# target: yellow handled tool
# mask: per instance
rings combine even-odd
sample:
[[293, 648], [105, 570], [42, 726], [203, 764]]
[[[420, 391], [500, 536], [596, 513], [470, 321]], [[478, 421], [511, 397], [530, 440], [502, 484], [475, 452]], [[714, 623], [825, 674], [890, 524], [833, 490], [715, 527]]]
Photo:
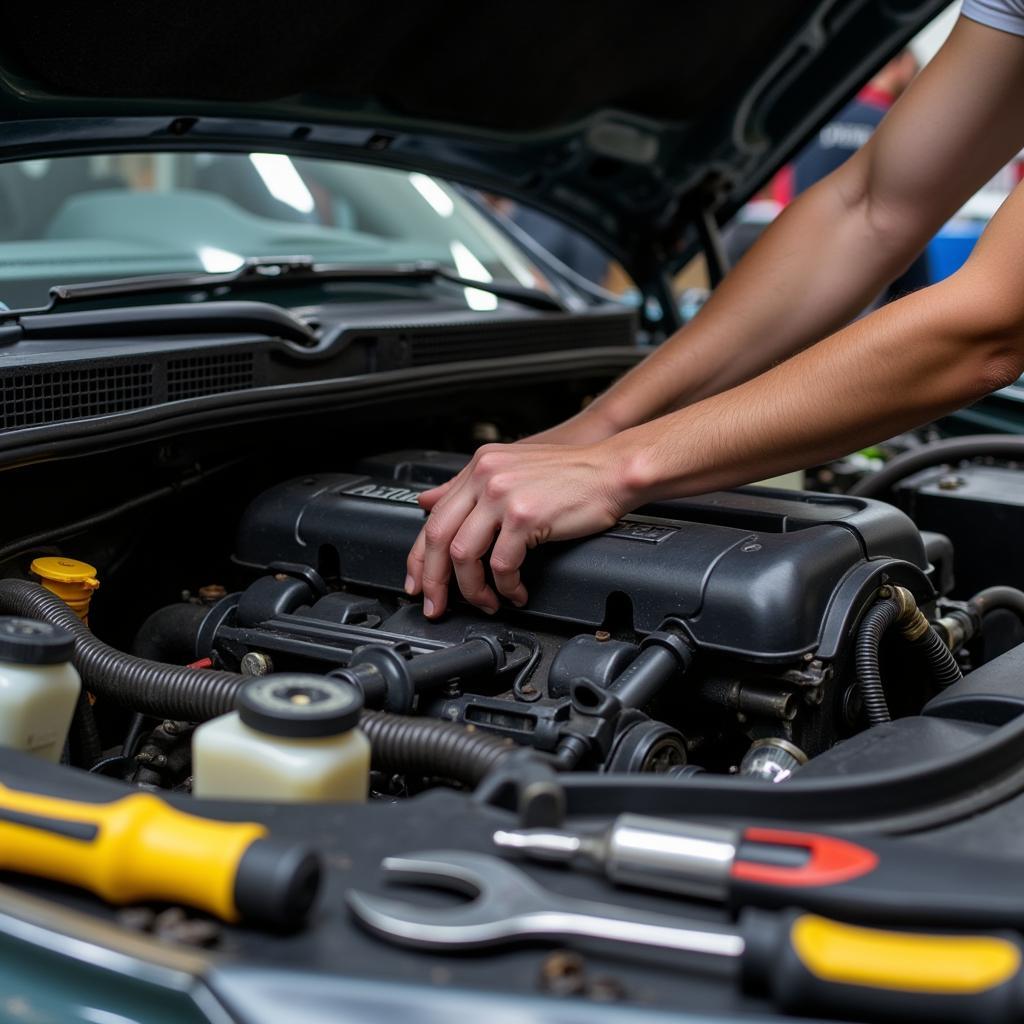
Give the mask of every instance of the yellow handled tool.
[[792, 1012], [833, 1013], [865, 1019], [912, 1019], [939, 1022], [1013, 1022], [1024, 1017], [1024, 978], [1021, 940], [1013, 933], [971, 934], [894, 931], [856, 926], [805, 913], [752, 910], [739, 915], [745, 947], [740, 966], [747, 988], [770, 992], [779, 1008]]
[[680, 953], [680, 964], [706, 970], [707, 957], [733, 963], [745, 989], [770, 996], [781, 1010], [867, 1020], [894, 1019], [965, 1024], [1006, 1024], [1024, 1019], [1024, 947], [1015, 932], [984, 934], [914, 932], [861, 927], [794, 910], [741, 909], [736, 923], [725, 924], [574, 898], [542, 887], [517, 866], [487, 854], [442, 849], [386, 858], [382, 863], [386, 878], [472, 895], [471, 901], [447, 906], [413, 903], [356, 891], [348, 892], [348, 903], [356, 918], [374, 934], [403, 946], [430, 950], [475, 950], [520, 941], [584, 942], [627, 951], [656, 950], [658, 963], [667, 963], [667, 953]]
[[179, 811], [154, 794], [137, 793], [106, 803], [89, 803], [29, 793], [0, 785], [0, 868], [34, 875], [82, 887], [116, 905], [151, 900], [185, 904], [208, 912], [228, 922], [244, 921], [291, 927], [302, 921], [316, 896], [320, 875], [320, 859], [305, 846], [275, 841], [261, 823], [216, 821]]

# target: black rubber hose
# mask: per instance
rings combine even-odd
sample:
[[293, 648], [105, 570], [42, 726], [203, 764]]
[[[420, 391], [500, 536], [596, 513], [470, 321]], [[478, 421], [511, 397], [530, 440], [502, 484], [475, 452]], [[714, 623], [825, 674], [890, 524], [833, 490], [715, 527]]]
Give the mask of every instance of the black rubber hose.
[[[902, 605], [892, 597], [876, 602], [865, 614], [858, 629], [855, 644], [855, 660], [858, 684], [869, 725], [874, 726], [890, 721], [890, 715], [882, 683], [879, 662], [879, 653], [881, 641], [886, 632], [901, 617]], [[921, 636], [907, 643], [910, 648], [920, 653], [928, 666], [935, 683], [941, 690], [964, 677], [952, 653], [934, 629], [930, 627]]]
[[70, 632], [75, 642], [74, 663], [88, 689], [99, 697], [154, 717], [195, 721], [205, 721], [234, 708], [237, 692], [245, 681], [244, 677], [231, 673], [187, 667], [143, 659], [119, 651], [100, 641], [62, 600], [38, 584], [14, 579], [0, 580], [0, 611], [58, 625]]
[[855, 644], [855, 661], [858, 685], [869, 726], [881, 725], [891, 720], [881, 678], [879, 663], [879, 652], [881, 640], [885, 633], [899, 618], [902, 607], [894, 600], [890, 598], [878, 602], [871, 606], [865, 614], [858, 629]]
[[[60, 598], [34, 583], [18, 580], [0, 580], [0, 612], [50, 622], [69, 630], [75, 641], [74, 661], [88, 689], [100, 697], [155, 717], [201, 722], [234, 709], [239, 689], [248, 679], [232, 673], [186, 667], [150, 661], [120, 652], [97, 639]], [[443, 777], [473, 786], [516, 747], [510, 741], [451, 723], [366, 711], [359, 723], [371, 743], [373, 766], [384, 772], [419, 774]]]
[[973, 596], [968, 602], [968, 608], [980, 618], [992, 611], [1003, 609], [1013, 612], [1018, 618], [1024, 621], [1024, 592], [1016, 588], [1008, 586], [994, 586], [982, 590]]
[[935, 441], [895, 457], [877, 472], [863, 478], [849, 489], [848, 494], [865, 497], [879, 497], [887, 493], [896, 483], [918, 471], [940, 465], [986, 456], [1010, 459], [1024, 459], [1024, 436], [1000, 434], [977, 434]]
[[146, 659], [172, 663], [187, 663], [196, 660], [195, 645], [199, 628], [209, 612], [209, 607], [188, 602], [179, 602], [157, 609], [145, 620], [137, 632], [132, 647], [132, 652], [135, 656]]
[[474, 786], [493, 768], [517, 749], [512, 741], [481, 732], [476, 732], [456, 724], [437, 720], [416, 718], [376, 711], [364, 711], [359, 725], [370, 741], [373, 767], [385, 773], [411, 774], [442, 777]]
[[929, 628], [922, 636], [910, 642], [910, 646], [921, 653], [931, 669], [933, 679], [940, 689], [944, 689], [963, 678], [962, 672], [952, 653], [933, 628]]

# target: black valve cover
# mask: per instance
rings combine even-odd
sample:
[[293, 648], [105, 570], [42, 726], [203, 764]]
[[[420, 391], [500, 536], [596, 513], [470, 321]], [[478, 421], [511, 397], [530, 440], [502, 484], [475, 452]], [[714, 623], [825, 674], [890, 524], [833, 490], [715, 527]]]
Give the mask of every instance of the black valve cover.
[[[569, 622], [590, 630], [605, 622], [610, 600], [632, 611], [634, 629], [643, 633], [656, 629], [667, 617], [681, 618], [703, 647], [769, 659], [787, 659], [816, 648], [828, 615], [843, 612], [831, 606], [845, 579], [871, 561], [892, 562], [897, 575], [908, 576], [920, 600], [929, 597], [928, 564], [920, 534], [907, 516], [887, 504], [866, 499], [760, 488], [749, 488], [644, 506], [604, 533], [578, 541], [547, 544], [529, 554], [522, 574], [531, 598], [522, 614]], [[367, 472], [325, 474], [287, 481], [259, 495], [241, 519], [235, 561], [261, 570], [278, 561], [305, 564], [353, 589], [402, 592], [406, 555], [426, 517], [416, 502], [419, 493], [456, 472], [466, 457], [439, 453], [405, 452], [375, 458], [359, 467]]]

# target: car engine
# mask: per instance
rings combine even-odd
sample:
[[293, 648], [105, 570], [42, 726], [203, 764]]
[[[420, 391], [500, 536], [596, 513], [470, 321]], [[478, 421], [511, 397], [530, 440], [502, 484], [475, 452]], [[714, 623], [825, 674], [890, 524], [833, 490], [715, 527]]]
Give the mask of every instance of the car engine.
[[[561, 770], [687, 774], [710, 770], [781, 782], [806, 761], [869, 724], [871, 697], [858, 677], [858, 627], [870, 607], [897, 595], [917, 617], [970, 619], [953, 601], [939, 608], [948, 588], [949, 543], [939, 535], [922, 535], [906, 514], [883, 502], [847, 496], [752, 488], [645, 506], [602, 534], [574, 542], [548, 544], [531, 553], [523, 570], [530, 603], [489, 616], [456, 601], [441, 621], [430, 621], [402, 591], [406, 555], [425, 519], [417, 495], [457, 473], [467, 457], [435, 451], [405, 451], [370, 457], [342, 471], [300, 477], [272, 487], [251, 501], [238, 524], [233, 560], [251, 582], [231, 594], [211, 587], [200, 598], [159, 609], [141, 626], [134, 650], [149, 658], [252, 676], [297, 672], [342, 680], [362, 693], [366, 720], [447, 724], [495, 749], [525, 748]], [[908, 681], [882, 698], [885, 714], [912, 714], [934, 693], [937, 677], [926, 656], [894, 633], [877, 638], [867, 656]], [[164, 722], [142, 743], [137, 782], [189, 787], [188, 723]], [[466, 782], [468, 774], [432, 757], [452, 733], [422, 730], [418, 772], [375, 770], [373, 793], [402, 796], [441, 779]]]

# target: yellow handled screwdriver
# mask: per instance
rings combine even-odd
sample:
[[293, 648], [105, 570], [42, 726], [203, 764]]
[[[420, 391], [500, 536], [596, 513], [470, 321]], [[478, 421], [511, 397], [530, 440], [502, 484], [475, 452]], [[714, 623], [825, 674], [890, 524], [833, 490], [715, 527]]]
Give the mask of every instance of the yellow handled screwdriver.
[[151, 900], [190, 905], [232, 923], [242, 921], [289, 928], [303, 921], [318, 891], [320, 876], [320, 858], [306, 846], [271, 839], [264, 824], [216, 821], [179, 811], [154, 794], [136, 793], [105, 803], [89, 803], [26, 792], [0, 785], [0, 869], [25, 873], [79, 886], [116, 905]]

